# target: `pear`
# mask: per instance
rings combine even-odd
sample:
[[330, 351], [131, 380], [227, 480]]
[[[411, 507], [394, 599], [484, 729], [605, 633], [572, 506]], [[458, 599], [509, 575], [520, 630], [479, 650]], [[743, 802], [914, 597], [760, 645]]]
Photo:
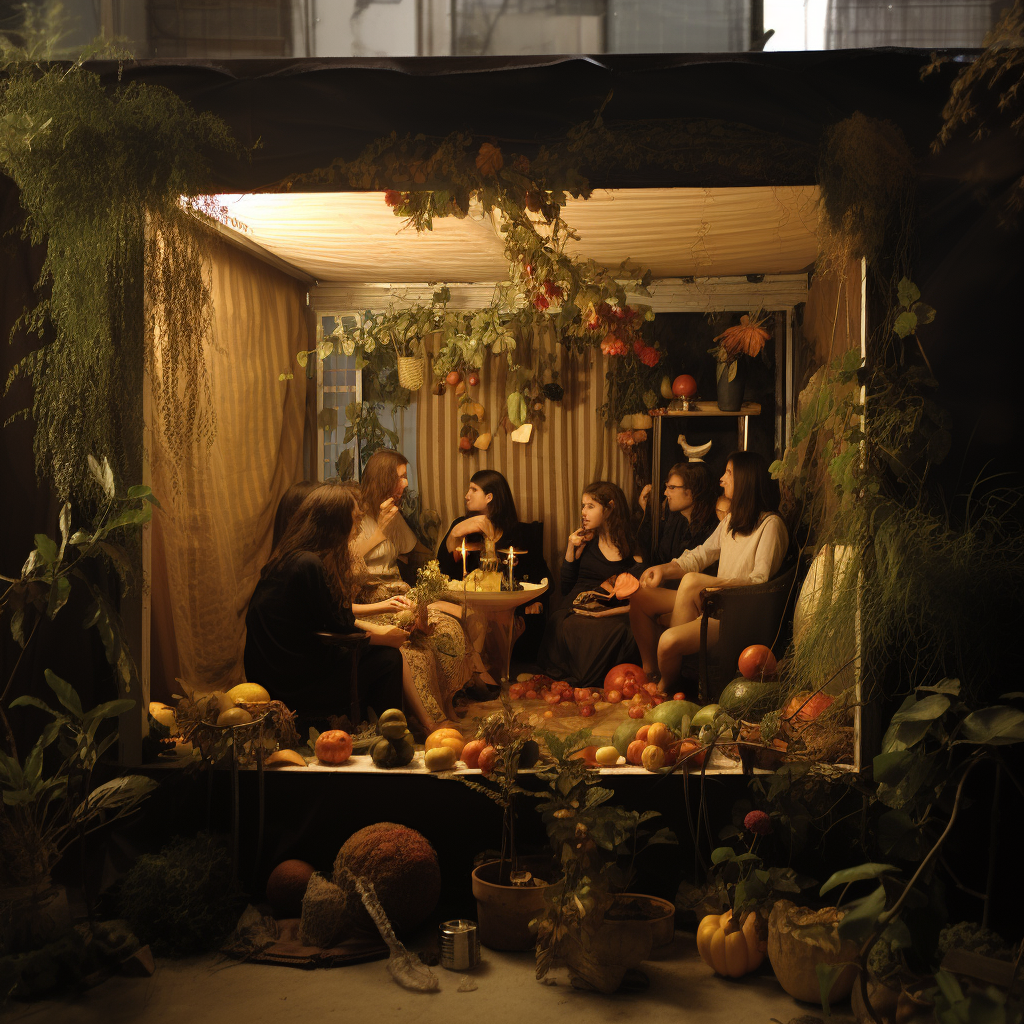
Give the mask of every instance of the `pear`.
[[663, 398], [667, 400], [671, 400], [675, 397], [672, 388], [672, 378], [663, 375], [660, 386], [660, 393]]

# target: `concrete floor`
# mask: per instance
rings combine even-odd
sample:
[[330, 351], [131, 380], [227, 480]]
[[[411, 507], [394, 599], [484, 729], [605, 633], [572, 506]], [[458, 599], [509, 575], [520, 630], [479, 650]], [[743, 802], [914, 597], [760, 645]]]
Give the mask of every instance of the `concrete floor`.
[[[590, 1022], [637, 1020], [650, 1024], [687, 1019], [704, 1024], [767, 1024], [772, 1018], [784, 1024], [805, 1015], [821, 1016], [821, 1007], [797, 1003], [783, 992], [766, 964], [758, 974], [736, 981], [716, 977], [697, 957], [693, 935], [678, 931], [673, 945], [657, 951], [644, 967], [651, 984], [645, 992], [607, 996], [572, 989], [563, 970], [555, 973], [556, 985], [536, 982], [532, 953], [499, 953], [483, 949], [483, 962], [471, 975], [478, 987], [472, 992], [457, 991], [463, 976], [435, 966], [442, 990], [429, 995], [401, 989], [387, 974], [384, 961], [311, 971], [278, 966], [227, 963], [215, 956], [180, 960], [159, 960], [153, 978], [115, 977], [74, 999], [8, 1006], [4, 1019], [26, 1024], [142, 1024], [275, 1024], [331, 1020], [380, 1024], [426, 1022], [504, 1024], [537, 1024], [569, 1017]], [[833, 1024], [849, 1024], [848, 1003], [832, 1013]]]

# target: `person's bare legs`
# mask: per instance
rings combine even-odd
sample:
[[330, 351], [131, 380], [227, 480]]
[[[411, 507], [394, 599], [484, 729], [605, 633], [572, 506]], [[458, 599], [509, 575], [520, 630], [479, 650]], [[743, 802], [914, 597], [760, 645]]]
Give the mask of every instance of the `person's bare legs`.
[[631, 595], [629, 606], [629, 616], [633, 634], [640, 652], [642, 665], [645, 672], [650, 674], [657, 671], [658, 661], [658, 639], [663, 629], [656, 619], [661, 615], [673, 611], [675, 593], [670, 589], [641, 587]]
[[[663, 632], [658, 643], [658, 664], [661, 674], [662, 688], [667, 692], [676, 685], [683, 657], [699, 652], [700, 646], [701, 618], [696, 618], [676, 626], [671, 626]], [[719, 629], [718, 619], [708, 618], [708, 647], [717, 642]]]
[[403, 671], [402, 678], [403, 692], [408, 712], [415, 718], [428, 736], [440, 723], [435, 723], [433, 717], [429, 714], [424, 706], [413, 681], [411, 667], [409, 661], [405, 658], [403, 652]]

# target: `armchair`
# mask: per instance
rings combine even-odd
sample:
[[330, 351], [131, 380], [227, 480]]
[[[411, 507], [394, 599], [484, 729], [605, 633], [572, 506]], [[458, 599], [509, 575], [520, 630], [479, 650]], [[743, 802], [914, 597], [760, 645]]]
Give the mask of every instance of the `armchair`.
[[358, 671], [359, 661], [362, 651], [370, 645], [370, 635], [366, 631], [358, 630], [348, 633], [341, 633], [318, 631], [315, 635], [326, 645], [339, 647], [348, 653], [350, 666], [349, 691], [349, 717], [353, 727], [358, 726], [362, 719], [359, 696]]

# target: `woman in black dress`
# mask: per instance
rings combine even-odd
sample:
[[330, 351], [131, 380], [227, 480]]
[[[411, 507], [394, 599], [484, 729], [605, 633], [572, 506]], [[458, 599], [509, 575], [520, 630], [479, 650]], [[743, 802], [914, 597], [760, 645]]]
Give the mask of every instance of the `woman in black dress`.
[[[260, 684], [295, 712], [344, 714], [349, 709], [349, 657], [337, 647], [323, 644], [317, 632], [351, 633], [357, 629], [350, 601], [354, 586], [349, 543], [360, 527], [361, 509], [349, 488], [318, 487], [305, 497], [263, 571], [251, 599], [246, 617], [247, 634], [244, 659], [247, 680]], [[408, 636], [396, 628], [391, 634], [371, 635], [371, 646], [360, 656], [358, 674], [361, 706], [364, 716], [369, 705], [379, 712], [400, 705], [403, 683], [403, 659], [397, 648]]]
[[550, 616], [539, 660], [547, 673], [554, 678], [571, 679], [579, 686], [601, 686], [608, 668], [625, 660], [621, 634], [610, 637], [607, 620], [575, 614], [572, 600], [580, 593], [597, 588], [610, 577], [630, 571], [636, 562], [633, 555], [634, 544], [628, 529], [628, 503], [621, 489], [612, 482], [598, 481], [587, 485], [582, 496], [581, 527], [569, 536], [561, 573], [562, 605]]

